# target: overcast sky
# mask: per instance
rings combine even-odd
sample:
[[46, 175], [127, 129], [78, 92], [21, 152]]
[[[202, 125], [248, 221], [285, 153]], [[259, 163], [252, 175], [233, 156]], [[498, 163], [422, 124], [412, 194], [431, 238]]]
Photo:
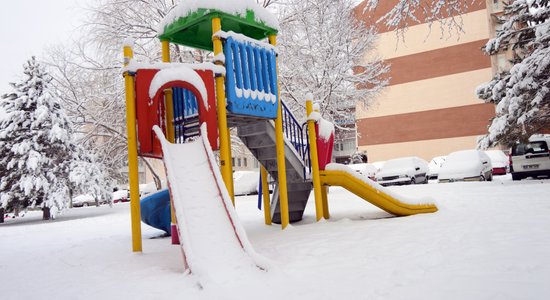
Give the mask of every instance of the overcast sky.
[[23, 70], [22, 65], [33, 55], [40, 57], [46, 47], [69, 39], [74, 32], [84, 14], [80, 7], [89, 0], [10, 0], [1, 2], [0, 7], [0, 94], [7, 92], [9, 88], [8, 82], [17, 81]]

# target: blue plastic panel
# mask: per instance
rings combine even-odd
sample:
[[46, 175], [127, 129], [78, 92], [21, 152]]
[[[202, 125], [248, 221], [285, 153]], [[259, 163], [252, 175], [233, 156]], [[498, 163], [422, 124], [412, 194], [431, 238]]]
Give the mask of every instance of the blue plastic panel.
[[181, 88], [173, 88], [173, 101], [174, 117], [173, 121], [175, 134], [175, 143], [183, 143], [189, 138], [197, 135], [198, 133], [197, 126], [198, 128], [198, 118], [199, 111], [197, 99], [191, 91]]
[[230, 36], [224, 42], [224, 50], [226, 70], [226, 87], [227, 109], [229, 113], [271, 119], [275, 119], [277, 115], [278, 100], [278, 92], [276, 66], [276, 52], [272, 49], [264, 48], [249, 42], [236, 40]]

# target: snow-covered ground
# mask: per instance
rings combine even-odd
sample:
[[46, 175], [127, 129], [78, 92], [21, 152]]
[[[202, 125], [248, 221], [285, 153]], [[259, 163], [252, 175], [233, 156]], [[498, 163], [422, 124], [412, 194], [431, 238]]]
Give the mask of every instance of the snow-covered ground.
[[129, 203], [73, 209], [53, 221], [43, 222], [39, 213], [31, 212], [21, 218], [11, 219], [0, 225], [0, 299], [247, 299], [254, 295], [266, 299], [285, 297], [287, 299], [550, 299], [550, 180], [527, 180], [513, 183], [507, 175], [492, 182], [437, 184], [391, 187], [392, 191], [409, 196], [430, 196], [437, 200], [440, 209], [438, 213], [395, 218], [340, 188], [331, 188], [328, 196], [332, 219], [315, 223], [314, 201], [310, 200], [303, 220], [282, 232], [278, 226], [263, 225], [263, 213], [256, 210], [257, 196], [236, 197], [237, 211], [255, 250], [272, 261], [273, 267], [262, 280], [271, 281], [263, 285], [245, 282], [237, 276], [226, 280], [228, 288], [222, 292], [199, 284], [200, 279], [184, 274], [180, 247], [170, 245], [170, 238], [163, 238], [160, 231], [143, 224], [143, 254], [131, 253]]

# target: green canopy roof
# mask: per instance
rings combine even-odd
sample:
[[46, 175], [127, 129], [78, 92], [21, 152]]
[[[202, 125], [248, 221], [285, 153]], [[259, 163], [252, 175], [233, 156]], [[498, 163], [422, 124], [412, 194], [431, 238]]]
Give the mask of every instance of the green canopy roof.
[[231, 31], [242, 34], [251, 38], [259, 40], [265, 38], [269, 35], [273, 34], [277, 34], [277, 30], [266, 25], [262, 22], [257, 20], [253, 10], [247, 10], [245, 16], [228, 14], [228, 13], [213, 9], [201, 9], [191, 13], [186, 16], [177, 18], [175, 21], [165, 26], [163, 33], [159, 35], [159, 39], [182, 45], [205, 50], [213, 51], [212, 34], [212, 18], [217, 17], [221, 19], [222, 30], [226, 32]]

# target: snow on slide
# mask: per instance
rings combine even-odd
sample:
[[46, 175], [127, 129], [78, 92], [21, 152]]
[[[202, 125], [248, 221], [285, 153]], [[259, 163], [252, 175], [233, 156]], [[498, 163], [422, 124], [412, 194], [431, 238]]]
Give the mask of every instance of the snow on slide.
[[328, 185], [340, 186], [344, 188], [365, 200], [389, 213], [399, 216], [405, 216], [423, 213], [432, 213], [438, 210], [434, 200], [430, 198], [418, 199], [411, 198], [394, 192], [386, 188], [364, 176], [345, 165], [333, 163], [327, 165], [325, 170], [321, 171], [321, 182]]
[[[154, 127], [155, 132], [161, 141], [164, 157], [164, 161], [177, 219], [180, 240], [186, 266], [192, 273], [204, 279], [218, 283], [222, 283], [233, 277], [256, 273], [261, 269], [266, 269], [266, 261], [254, 251], [248, 240], [245, 232], [239, 221], [224, 184], [221, 179], [221, 175], [207, 140], [203, 138], [183, 144], [171, 144], [165, 138], [160, 128]], [[207, 136], [203, 127], [201, 136]]]

